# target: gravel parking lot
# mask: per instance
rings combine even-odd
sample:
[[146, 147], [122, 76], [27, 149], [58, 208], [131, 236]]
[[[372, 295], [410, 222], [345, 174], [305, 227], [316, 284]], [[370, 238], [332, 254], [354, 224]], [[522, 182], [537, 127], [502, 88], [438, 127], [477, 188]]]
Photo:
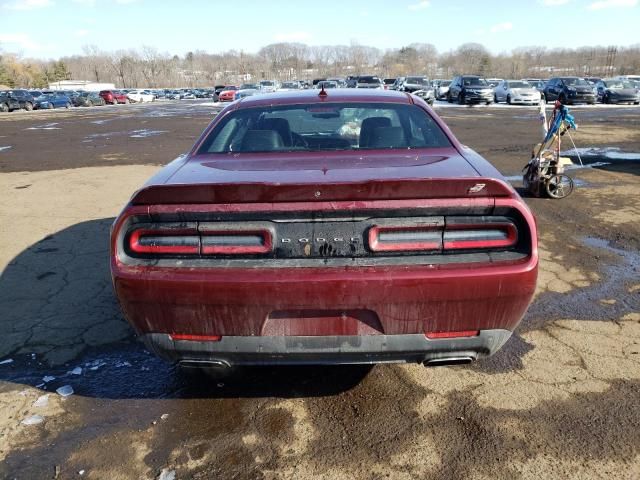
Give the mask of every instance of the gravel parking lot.
[[[571, 108], [580, 128], [572, 135], [588, 166], [571, 171], [579, 186], [565, 200], [526, 198], [537, 216], [541, 237], [540, 277], [536, 298], [515, 335], [496, 356], [469, 366], [428, 369], [417, 365], [385, 365], [368, 367], [250, 369], [228, 379], [187, 378], [145, 351], [121, 316], [112, 291], [108, 267], [108, 227], [133, 191], [162, 165], [188, 149], [219, 108], [211, 103], [183, 101], [96, 108], [0, 114], [0, 267], [0, 477], [22, 479], [59, 478], [118, 479], [157, 478], [163, 470], [176, 472], [176, 478], [266, 479], [433, 478], [495, 479], [499, 478], [640, 479], [640, 161], [640, 107], [595, 106]], [[541, 133], [536, 108], [504, 106], [460, 107], [437, 102], [435, 107], [461, 141], [485, 156], [519, 188], [518, 177]], [[64, 399], [55, 389], [69, 384], [75, 392]]]

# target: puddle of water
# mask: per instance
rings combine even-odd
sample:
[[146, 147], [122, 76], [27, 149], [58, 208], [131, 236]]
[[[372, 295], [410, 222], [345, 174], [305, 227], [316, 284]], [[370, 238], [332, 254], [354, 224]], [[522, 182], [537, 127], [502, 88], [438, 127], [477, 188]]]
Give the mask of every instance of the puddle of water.
[[8, 150], [12, 148], [12, 146], [0, 146], [0, 152]]

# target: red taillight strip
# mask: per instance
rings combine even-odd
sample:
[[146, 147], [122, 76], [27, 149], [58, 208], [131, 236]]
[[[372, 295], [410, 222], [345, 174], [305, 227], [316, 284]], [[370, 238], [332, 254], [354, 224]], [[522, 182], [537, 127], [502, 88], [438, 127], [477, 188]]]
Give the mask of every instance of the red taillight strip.
[[[443, 235], [443, 248], [446, 250], [484, 248], [501, 248], [514, 246], [517, 242], [518, 237], [517, 230], [514, 224], [505, 222], [499, 223], [460, 224], [453, 224], [447, 225]], [[447, 232], [453, 231], [476, 232], [489, 231], [491, 230], [498, 230], [506, 233], [506, 238], [498, 239], [447, 239]]]
[[[197, 229], [137, 229], [132, 232], [129, 239], [129, 246], [132, 251], [136, 253], [152, 253], [161, 254], [165, 253], [186, 254], [198, 254], [200, 249]], [[198, 243], [197, 245], [141, 245], [140, 240], [143, 236], [174, 237], [192, 237], [196, 239]]]
[[469, 330], [465, 331], [452, 331], [430, 332], [426, 332], [425, 336], [430, 339], [445, 339], [452, 338], [471, 337], [478, 336], [480, 332], [479, 330]]
[[170, 338], [175, 341], [211, 341], [216, 342], [222, 339], [222, 335], [203, 335], [185, 334], [171, 333]]
[[[442, 248], [441, 231], [441, 227], [437, 225], [399, 226], [388, 227], [376, 225], [369, 229], [368, 238], [368, 244], [371, 250], [375, 252], [388, 251], [409, 251], [432, 250], [439, 250]], [[380, 235], [384, 233], [403, 233], [401, 232], [416, 233], [434, 233], [438, 234], [437, 240], [414, 241], [390, 243], [380, 242]]]
[[[245, 230], [240, 229], [236, 230], [229, 230], [201, 231], [202, 245], [201, 250], [203, 254], [258, 254], [270, 252], [273, 248], [273, 240], [271, 232], [265, 229], [251, 230]], [[205, 245], [206, 237], [217, 237], [229, 237], [256, 236], [261, 238], [261, 245]]]

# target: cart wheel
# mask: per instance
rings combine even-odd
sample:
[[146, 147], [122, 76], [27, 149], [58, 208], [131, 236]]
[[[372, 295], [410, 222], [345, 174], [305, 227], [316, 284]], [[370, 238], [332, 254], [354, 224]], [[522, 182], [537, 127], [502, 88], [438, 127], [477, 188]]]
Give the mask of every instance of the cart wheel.
[[564, 198], [571, 194], [574, 188], [574, 184], [572, 178], [566, 175], [560, 174], [551, 176], [545, 184], [545, 188], [547, 193], [551, 198], [558, 199]]

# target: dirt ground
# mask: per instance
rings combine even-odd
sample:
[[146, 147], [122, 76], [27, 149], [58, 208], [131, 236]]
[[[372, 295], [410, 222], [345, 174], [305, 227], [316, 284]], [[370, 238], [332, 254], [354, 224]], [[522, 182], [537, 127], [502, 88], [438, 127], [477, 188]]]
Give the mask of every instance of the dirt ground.
[[[216, 107], [198, 102], [166, 103], [45, 112], [18, 112], [0, 115], [0, 333], [0, 477], [10, 479], [152, 479], [174, 471], [177, 479], [361, 479], [459, 478], [464, 479], [639, 479], [640, 471], [640, 160], [609, 158], [606, 152], [640, 153], [640, 107], [588, 107], [572, 109], [580, 128], [573, 136], [577, 146], [601, 149], [582, 160], [608, 164], [571, 171], [579, 186], [569, 198], [559, 201], [526, 197], [538, 217], [541, 245], [540, 281], [536, 298], [515, 334], [497, 355], [470, 366], [427, 369], [417, 365], [388, 365], [372, 367], [249, 369], [225, 380], [185, 376], [145, 351], [121, 316], [109, 281], [107, 244], [110, 224], [133, 191], [162, 165], [188, 149], [214, 115]], [[515, 107], [457, 107], [440, 105], [435, 107], [461, 141], [492, 161], [503, 174], [516, 179], [541, 134], [536, 109]], [[75, 393], [64, 399], [55, 389], [69, 384]]]

